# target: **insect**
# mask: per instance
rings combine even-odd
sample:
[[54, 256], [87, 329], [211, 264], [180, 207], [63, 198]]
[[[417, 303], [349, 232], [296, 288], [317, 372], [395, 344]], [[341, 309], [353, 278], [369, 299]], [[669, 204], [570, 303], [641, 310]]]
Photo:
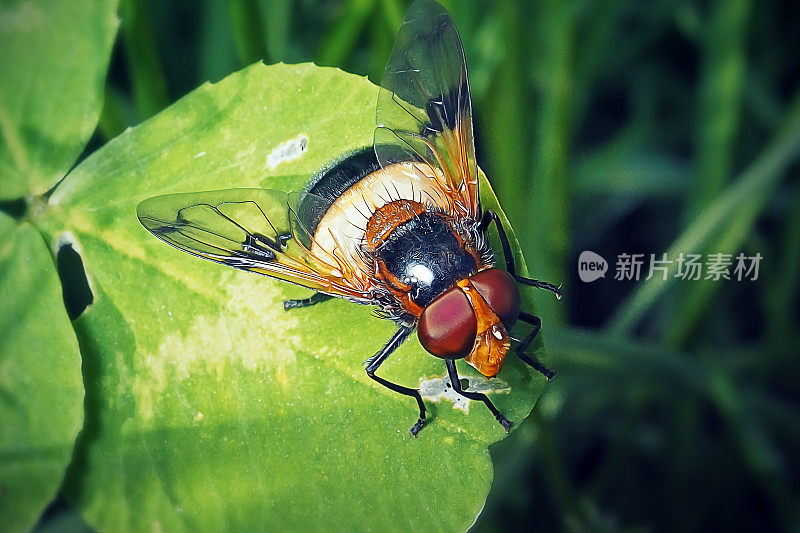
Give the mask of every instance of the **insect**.
[[[374, 145], [351, 154], [313, 178], [305, 191], [290, 193], [260, 189], [237, 189], [159, 196], [143, 201], [136, 210], [140, 222], [158, 238], [192, 255], [291, 282], [317, 291], [309, 299], [284, 301], [284, 309], [306, 307], [333, 297], [374, 306], [378, 315], [395, 322], [398, 329], [385, 345], [365, 362], [366, 374], [382, 386], [415, 399], [420, 413], [410, 431], [415, 437], [426, 422], [426, 407], [418, 390], [392, 382], [376, 374], [382, 364], [416, 329], [423, 348], [444, 361], [453, 389], [466, 398], [483, 402], [507, 431], [512, 425], [485, 394], [463, 389], [454, 362], [461, 357], [486, 377], [496, 376], [514, 341], [516, 355], [550, 380], [554, 373], [525, 352], [540, 329], [540, 319], [521, 310], [518, 283], [548, 290], [561, 297], [558, 286], [518, 275], [508, 239], [498, 214], [481, 208], [472, 124], [472, 110], [463, 48], [453, 21], [441, 5], [429, 0], [420, 0], [411, 6], [397, 37], [379, 91]], [[507, 269], [497, 268], [485, 234], [493, 222], [497, 228]], [[508, 334], [517, 319], [532, 325], [532, 331], [521, 341]]]

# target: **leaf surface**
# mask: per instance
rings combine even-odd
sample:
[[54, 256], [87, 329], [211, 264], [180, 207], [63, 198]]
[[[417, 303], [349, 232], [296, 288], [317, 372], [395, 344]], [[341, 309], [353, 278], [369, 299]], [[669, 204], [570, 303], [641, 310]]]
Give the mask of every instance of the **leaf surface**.
[[0, 214], [0, 292], [3, 302], [0, 312], [0, 447], [0, 520], [3, 531], [27, 531], [34, 525], [47, 504], [51, 501], [61, 483], [83, 420], [83, 391], [80, 356], [76, 338], [62, 303], [61, 288], [51, 257], [39, 233], [27, 223], [18, 224], [4, 214]]
[[[381, 376], [411, 386], [426, 385], [431, 420], [416, 440], [407, 432], [417, 416], [414, 401], [381, 387], [367, 377], [361, 364], [392, 336], [394, 324], [371, 316], [369, 308], [335, 300], [285, 313], [280, 301], [310, 295], [304, 289], [188, 256], [159, 242], [140, 226], [134, 213], [138, 201], [157, 194], [241, 187], [300, 190], [318, 170], [352, 150], [371, 145], [377, 89], [364, 78], [312, 65], [253, 65], [213, 85], [204, 85], [152, 119], [118, 137], [79, 166], [56, 190], [42, 222], [54, 240], [67, 229], [80, 243], [95, 301], [76, 323], [87, 370], [87, 425], [66, 490], [91, 524], [101, 530], [381, 530], [458, 531], [469, 527], [482, 508], [493, 478], [488, 446], [506, 435], [483, 405], [437, 397], [445, 364], [425, 352], [414, 336], [381, 367]], [[490, 395], [512, 421], [519, 422], [530, 412], [545, 380], [511, 356], [498, 378], [481, 386], [501, 390]], [[496, 207], [496, 199], [483, 179], [484, 206]], [[296, 140], [305, 138], [303, 151], [290, 149]], [[477, 379], [476, 373], [463, 364], [462, 375]], [[532, 309], [531, 293], [525, 290], [525, 308]], [[540, 340], [536, 354], [545, 360]]]
[[0, 122], [0, 200], [19, 198], [29, 193], [40, 194], [52, 187], [74, 164], [95, 128], [103, 105], [103, 89], [112, 45], [118, 24], [116, 13], [117, 0], [24, 1], [18, 0], [0, 0]]

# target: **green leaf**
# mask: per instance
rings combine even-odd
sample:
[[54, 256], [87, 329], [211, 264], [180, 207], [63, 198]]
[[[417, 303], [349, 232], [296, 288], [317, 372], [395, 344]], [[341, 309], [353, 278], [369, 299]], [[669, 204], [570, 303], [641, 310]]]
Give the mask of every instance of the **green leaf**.
[[[431, 419], [416, 440], [407, 432], [417, 417], [414, 401], [387, 390], [366, 377], [361, 363], [388, 342], [395, 329], [391, 322], [372, 317], [369, 308], [335, 300], [285, 313], [281, 300], [310, 295], [308, 290], [190, 257], [159, 242], [137, 223], [136, 203], [156, 194], [244, 187], [298, 190], [320, 169], [351, 150], [371, 145], [378, 89], [364, 78], [308, 64], [266, 66], [257, 63], [214, 85], [204, 85], [146, 123], [119, 136], [80, 165], [55, 191], [42, 222], [54, 240], [67, 229], [79, 243], [96, 299], [76, 324], [87, 369], [87, 426], [65, 491], [91, 524], [101, 530], [355, 530], [466, 530], [481, 510], [493, 478], [488, 446], [506, 434], [482, 404], [469, 403], [465, 414], [451, 400], [427, 401]], [[489, 387], [506, 389], [490, 395], [511, 420], [518, 423], [531, 411], [545, 380], [512, 355]], [[439, 386], [446, 370], [442, 361], [425, 353], [414, 336], [380, 369], [384, 377], [414, 387], [426, 379]], [[290, 140], [306, 138], [306, 150], [284, 160], [268, 157]], [[496, 199], [483, 179], [484, 206], [496, 208]], [[476, 373], [460, 364], [462, 375], [478, 380]], [[525, 291], [525, 307], [532, 310], [531, 292]], [[536, 356], [546, 359], [539, 339]]]
[[39, 194], [48, 190], [73, 166], [97, 124], [103, 101], [103, 89], [111, 48], [118, 24], [115, 0], [32, 1], [0, 0], [0, 128], [0, 199], [15, 199], [30, 193]]
[[3, 296], [3, 304], [0, 308], [0, 409], [0, 516], [4, 531], [27, 531], [34, 525], [48, 502], [52, 500], [61, 483], [83, 420], [83, 391], [80, 356], [76, 338], [63, 306], [60, 284], [49, 253], [39, 233], [27, 223], [17, 224], [6, 215], [0, 214], [0, 233], [5, 237], [0, 243], [0, 292]]

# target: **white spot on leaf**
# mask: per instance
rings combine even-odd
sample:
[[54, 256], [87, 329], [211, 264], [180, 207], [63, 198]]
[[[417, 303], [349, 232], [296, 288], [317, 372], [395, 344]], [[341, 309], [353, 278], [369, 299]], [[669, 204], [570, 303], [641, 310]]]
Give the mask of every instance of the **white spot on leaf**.
[[[459, 409], [467, 413], [469, 412], [469, 405], [471, 400], [457, 393], [453, 388], [448, 375], [439, 378], [435, 378], [428, 380], [421, 380], [419, 389], [421, 394], [424, 398], [437, 403], [444, 398], [453, 403], [454, 409]], [[510, 392], [510, 388], [508, 384], [500, 379], [492, 377], [491, 381], [483, 377], [463, 377], [461, 382], [468, 381], [468, 385], [466, 389], [471, 392], [477, 392], [487, 394], [498, 393], [502, 393], [506, 394]]]
[[308, 147], [309, 137], [303, 133], [278, 145], [267, 157], [265, 169], [273, 170], [283, 163], [295, 160], [301, 157]]
[[73, 233], [69, 231], [65, 231], [58, 236], [55, 243], [54, 252], [57, 254], [60, 249], [64, 246], [71, 246], [78, 253], [82, 256], [82, 250], [76, 238]]

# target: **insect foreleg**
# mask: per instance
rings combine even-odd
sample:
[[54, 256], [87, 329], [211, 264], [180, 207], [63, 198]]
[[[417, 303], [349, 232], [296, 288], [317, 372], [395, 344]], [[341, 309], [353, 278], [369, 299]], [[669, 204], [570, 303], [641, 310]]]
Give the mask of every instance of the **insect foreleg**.
[[506, 263], [506, 269], [509, 274], [516, 278], [517, 277], [515, 263], [509, 242], [501, 221], [496, 212], [487, 209], [484, 212], [481, 220], [479, 224], [479, 230], [484, 234], [493, 220], [497, 227]]
[[520, 276], [514, 276], [517, 281], [523, 284], [528, 285], [542, 289], [548, 290], [554, 293], [559, 301], [563, 295], [560, 287], [548, 282], [545, 282], [524, 277]]
[[562, 295], [560, 287], [550, 283], [519, 276], [516, 272], [515, 262], [511, 250], [510, 244], [501, 221], [497, 213], [491, 210], [485, 210], [479, 225], [479, 230], [484, 233], [488, 228], [492, 221], [495, 222], [501, 243], [506, 264], [506, 270], [510, 274], [520, 283], [551, 291], [555, 293], [558, 299], [561, 299]]
[[483, 402], [507, 432], [513, 424], [513, 423], [506, 419], [504, 415], [495, 407], [491, 401], [485, 394], [481, 393], [466, 391], [462, 389], [456, 367], [455, 360], [451, 359], [446, 359], [445, 361], [452, 386], [457, 393], [469, 399]]
[[401, 327], [380, 351], [366, 361], [366, 372], [369, 377], [391, 390], [404, 395], [410, 396], [416, 399], [419, 409], [419, 417], [417, 421], [409, 430], [411, 434], [415, 437], [424, 425], [426, 420], [426, 409], [419, 390], [406, 387], [400, 385], [389, 381], [375, 374], [376, 371], [380, 366], [402, 343], [410, 334], [414, 328]]
[[318, 292], [308, 298], [302, 299], [298, 299], [284, 300], [283, 303], [284, 310], [303, 307], [311, 306], [329, 299], [333, 298], [332, 296]]
[[526, 354], [525, 352], [541, 329], [541, 321], [539, 317], [524, 312], [520, 312], [519, 319], [533, 326], [532, 331], [520, 343], [515, 349], [515, 353], [520, 359], [540, 373], [549, 381], [554, 377], [555, 371], [549, 369], [536, 359]]

